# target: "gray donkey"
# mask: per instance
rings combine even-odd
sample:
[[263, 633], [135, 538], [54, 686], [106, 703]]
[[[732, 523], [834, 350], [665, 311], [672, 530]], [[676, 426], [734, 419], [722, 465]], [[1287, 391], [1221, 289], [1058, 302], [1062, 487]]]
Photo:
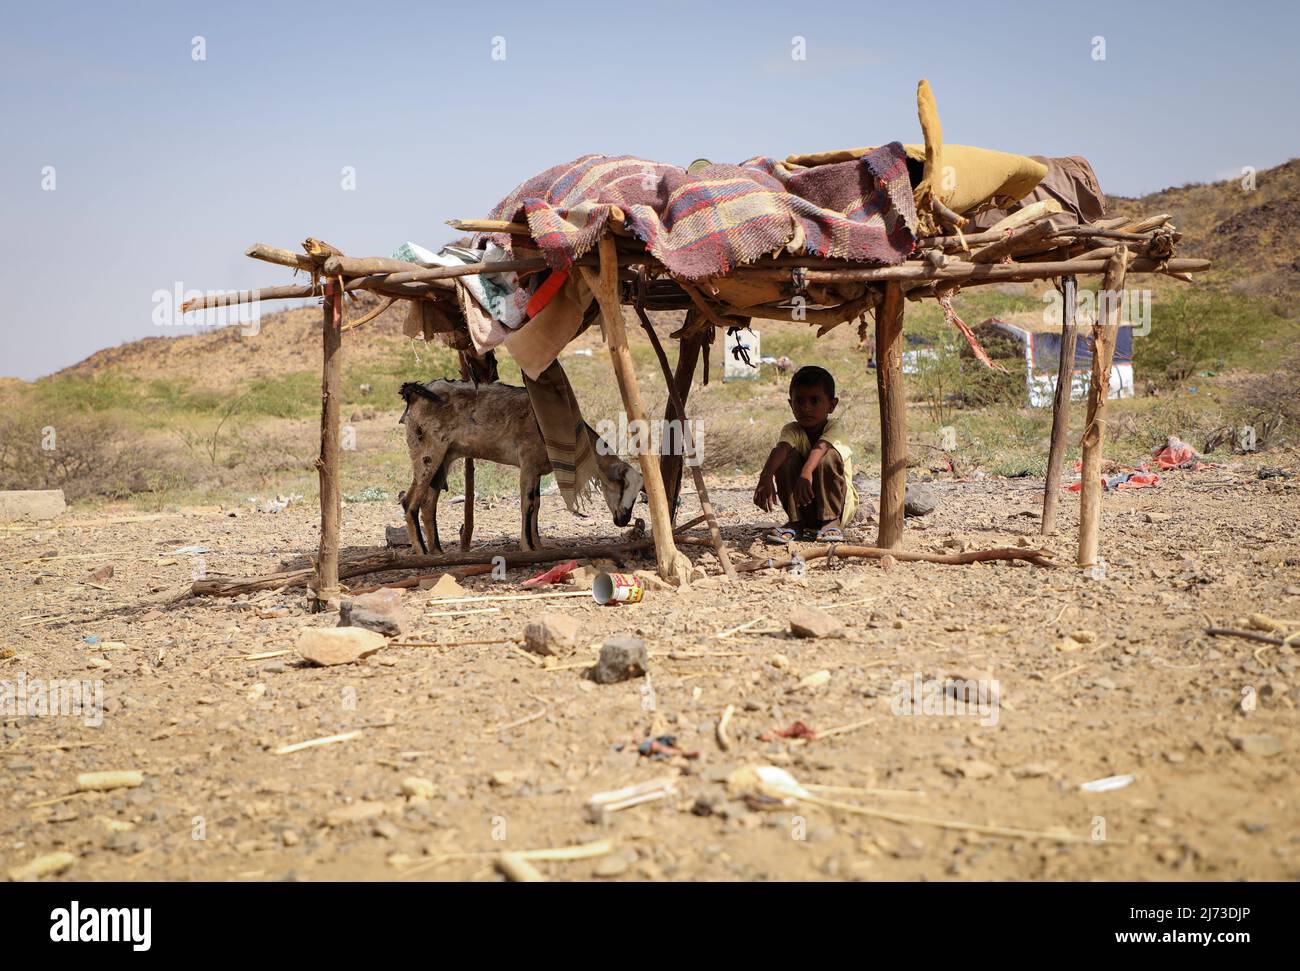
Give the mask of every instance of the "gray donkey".
[[[534, 550], [540, 546], [538, 523], [541, 478], [554, 471], [526, 389], [498, 383], [473, 384], [459, 381], [438, 380], [425, 384], [406, 382], [398, 389], [407, 406], [399, 422], [405, 424], [413, 474], [412, 485], [400, 496], [412, 549], [429, 552], [417, 516], [421, 517], [435, 552], [442, 552], [437, 525], [437, 507], [450, 464], [459, 457], [480, 459], [520, 468], [521, 526], [521, 549]], [[617, 526], [627, 526], [644, 484], [641, 473], [618, 458], [611, 449], [598, 447], [596, 453], [603, 495]], [[600, 440], [588, 425], [594, 444]]]

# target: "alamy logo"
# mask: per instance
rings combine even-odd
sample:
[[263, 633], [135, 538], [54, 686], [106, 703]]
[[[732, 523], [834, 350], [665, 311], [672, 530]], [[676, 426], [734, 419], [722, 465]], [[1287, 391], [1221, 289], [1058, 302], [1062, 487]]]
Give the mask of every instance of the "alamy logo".
[[88, 908], [83, 910], [75, 899], [68, 908], [57, 908], [51, 912], [50, 940], [57, 942], [131, 942], [135, 951], [148, 951], [151, 946], [151, 908]]

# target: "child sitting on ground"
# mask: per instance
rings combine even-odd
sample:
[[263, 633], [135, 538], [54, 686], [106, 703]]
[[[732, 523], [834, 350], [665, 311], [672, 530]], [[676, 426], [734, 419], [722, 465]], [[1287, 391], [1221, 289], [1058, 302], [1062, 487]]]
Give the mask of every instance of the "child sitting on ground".
[[842, 527], [851, 521], [858, 502], [852, 482], [852, 453], [843, 441], [839, 420], [829, 415], [838, 404], [833, 376], [822, 367], [804, 366], [790, 379], [789, 402], [796, 421], [786, 424], [762, 471], [753, 497], [757, 507], [770, 512], [778, 500], [788, 521], [766, 537], [768, 542], [782, 545], [793, 539], [843, 542]]

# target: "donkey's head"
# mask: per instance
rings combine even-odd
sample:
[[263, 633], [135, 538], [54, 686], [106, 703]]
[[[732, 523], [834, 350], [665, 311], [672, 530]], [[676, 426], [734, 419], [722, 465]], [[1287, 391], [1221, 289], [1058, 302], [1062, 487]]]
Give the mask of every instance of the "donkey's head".
[[612, 515], [615, 525], [622, 527], [627, 526], [631, 520], [634, 506], [643, 493], [644, 480], [640, 471], [614, 456], [610, 456], [608, 461], [600, 460], [602, 493]]

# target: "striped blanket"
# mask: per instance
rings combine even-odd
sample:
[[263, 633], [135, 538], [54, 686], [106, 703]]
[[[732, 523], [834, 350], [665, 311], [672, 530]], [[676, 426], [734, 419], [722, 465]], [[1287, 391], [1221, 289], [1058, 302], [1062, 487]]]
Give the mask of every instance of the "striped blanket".
[[[725, 274], [735, 267], [781, 250], [800, 255], [839, 258], [881, 265], [901, 264], [915, 246], [916, 216], [904, 149], [896, 141], [849, 161], [807, 168], [759, 156], [737, 165], [713, 164], [691, 174], [679, 167], [628, 156], [588, 156], [551, 168], [522, 183], [493, 210], [491, 218], [516, 222], [526, 219], [533, 239], [552, 268], [566, 269], [595, 245], [615, 205], [624, 213], [630, 229], [672, 273], [690, 279]], [[518, 257], [526, 244], [522, 237], [493, 236]]]

